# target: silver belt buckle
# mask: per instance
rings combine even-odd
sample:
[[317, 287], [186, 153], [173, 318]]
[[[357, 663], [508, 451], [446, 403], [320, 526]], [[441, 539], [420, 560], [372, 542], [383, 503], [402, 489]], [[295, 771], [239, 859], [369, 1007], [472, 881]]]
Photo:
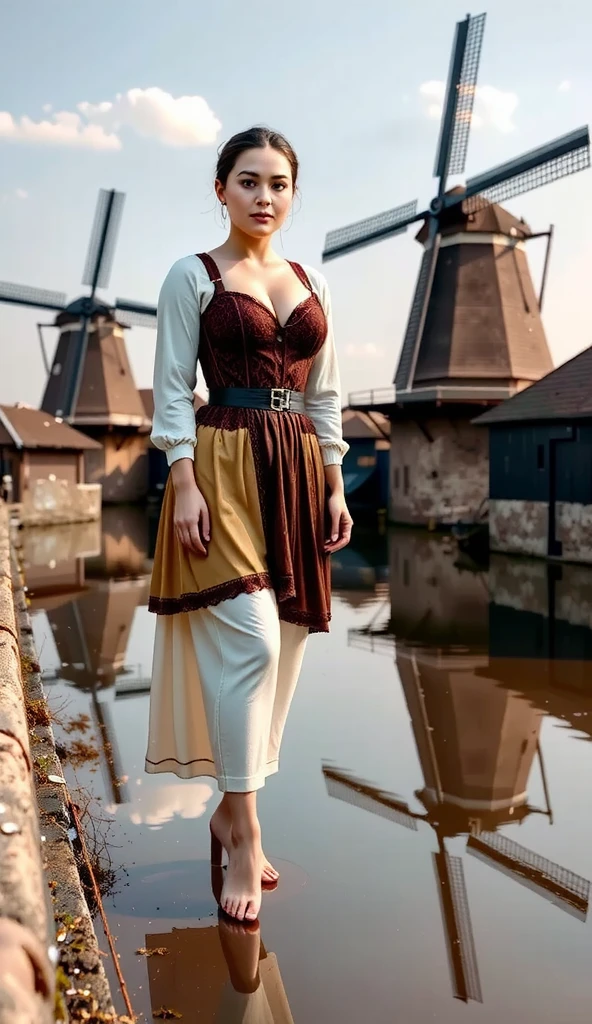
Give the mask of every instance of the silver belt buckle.
[[289, 410], [290, 406], [290, 396], [289, 389], [281, 388], [272, 388], [271, 391], [270, 405], [272, 410], [279, 411]]

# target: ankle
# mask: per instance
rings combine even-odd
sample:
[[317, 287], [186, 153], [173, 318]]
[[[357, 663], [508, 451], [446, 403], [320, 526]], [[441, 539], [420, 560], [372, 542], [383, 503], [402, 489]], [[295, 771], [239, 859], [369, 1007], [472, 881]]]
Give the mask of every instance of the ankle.
[[243, 821], [236, 822], [233, 820], [231, 828], [233, 842], [235, 845], [250, 844], [256, 843], [260, 844], [261, 840], [261, 828], [258, 821]]

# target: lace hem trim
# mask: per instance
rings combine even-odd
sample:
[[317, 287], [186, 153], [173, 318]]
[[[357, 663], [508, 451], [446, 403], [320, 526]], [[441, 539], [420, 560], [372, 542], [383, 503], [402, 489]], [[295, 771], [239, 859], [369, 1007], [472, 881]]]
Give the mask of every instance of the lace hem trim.
[[[161, 615], [169, 615], [193, 611], [216, 605], [225, 600], [234, 598], [243, 593], [253, 593], [265, 589], [274, 589], [270, 575], [266, 573], [260, 573], [231, 580], [199, 592], [182, 594], [179, 598], [161, 598], [154, 595], [149, 596], [148, 611]], [[278, 599], [279, 618], [284, 621], [308, 628], [309, 633], [329, 632], [330, 613], [325, 615], [304, 610], [285, 608], [281, 599]]]
[[259, 573], [230, 580], [198, 592], [182, 594], [179, 598], [167, 598], [149, 595], [148, 611], [163, 615], [167, 615], [198, 610], [208, 606], [216, 605], [225, 600], [234, 598], [243, 593], [254, 593], [263, 589], [272, 589], [272, 582], [269, 573]]

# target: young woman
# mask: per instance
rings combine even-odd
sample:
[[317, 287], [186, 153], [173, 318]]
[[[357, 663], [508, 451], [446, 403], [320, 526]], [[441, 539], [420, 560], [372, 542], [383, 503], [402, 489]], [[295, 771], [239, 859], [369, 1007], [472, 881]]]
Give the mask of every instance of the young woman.
[[[258, 126], [232, 137], [220, 151], [214, 189], [230, 228], [227, 240], [215, 250], [178, 259], [169, 272], [159, 293], [152, 442], [165, 451], [171, 468], [165, 492], [154, 559], [149, 608], [157, 614], [152, 676], [146, 772], [172, 772], [185, 779], [205, 774], [215, 778], [224, 796], [211, 821], [213, 864], [226, 849], [229, 862], [221, 898], [222, 910], [241, 921], [258, 918], [262, 884], [276, 884], [278, 874], [263, 854], [255, 793], [278, 768], [280, 743], [309, 632], [327, 632], [330, 618], [330, 554], [349, 543], [352, 523], [344, 498], [341, 463], [348, 446], [342, 439], [340, 388], [327, 284], [320, 272], [280, 257], [272, 250], [272, 237], [287, 219], [297, 186], [298, 160], [287, 139], [275, 132]], [[198, 358], [209, 390], [209, 401], [195, 416], [193, 403]]]

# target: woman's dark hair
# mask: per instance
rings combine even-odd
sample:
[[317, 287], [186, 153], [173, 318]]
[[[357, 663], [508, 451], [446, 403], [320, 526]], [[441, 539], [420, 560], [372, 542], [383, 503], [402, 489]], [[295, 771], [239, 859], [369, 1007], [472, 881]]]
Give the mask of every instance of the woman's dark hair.
[[270, 146], [285, 156], [291, 166], [293, 188], [296, 188], [299, 164], [295, 151], [289, 142], [282, 134], [262, 126], [255, 126], [231, 137], [219, 150], [216, 171], [216, 177], [225, 188], [230, 173], [241, 153], [252, 148], [263, 148]]

